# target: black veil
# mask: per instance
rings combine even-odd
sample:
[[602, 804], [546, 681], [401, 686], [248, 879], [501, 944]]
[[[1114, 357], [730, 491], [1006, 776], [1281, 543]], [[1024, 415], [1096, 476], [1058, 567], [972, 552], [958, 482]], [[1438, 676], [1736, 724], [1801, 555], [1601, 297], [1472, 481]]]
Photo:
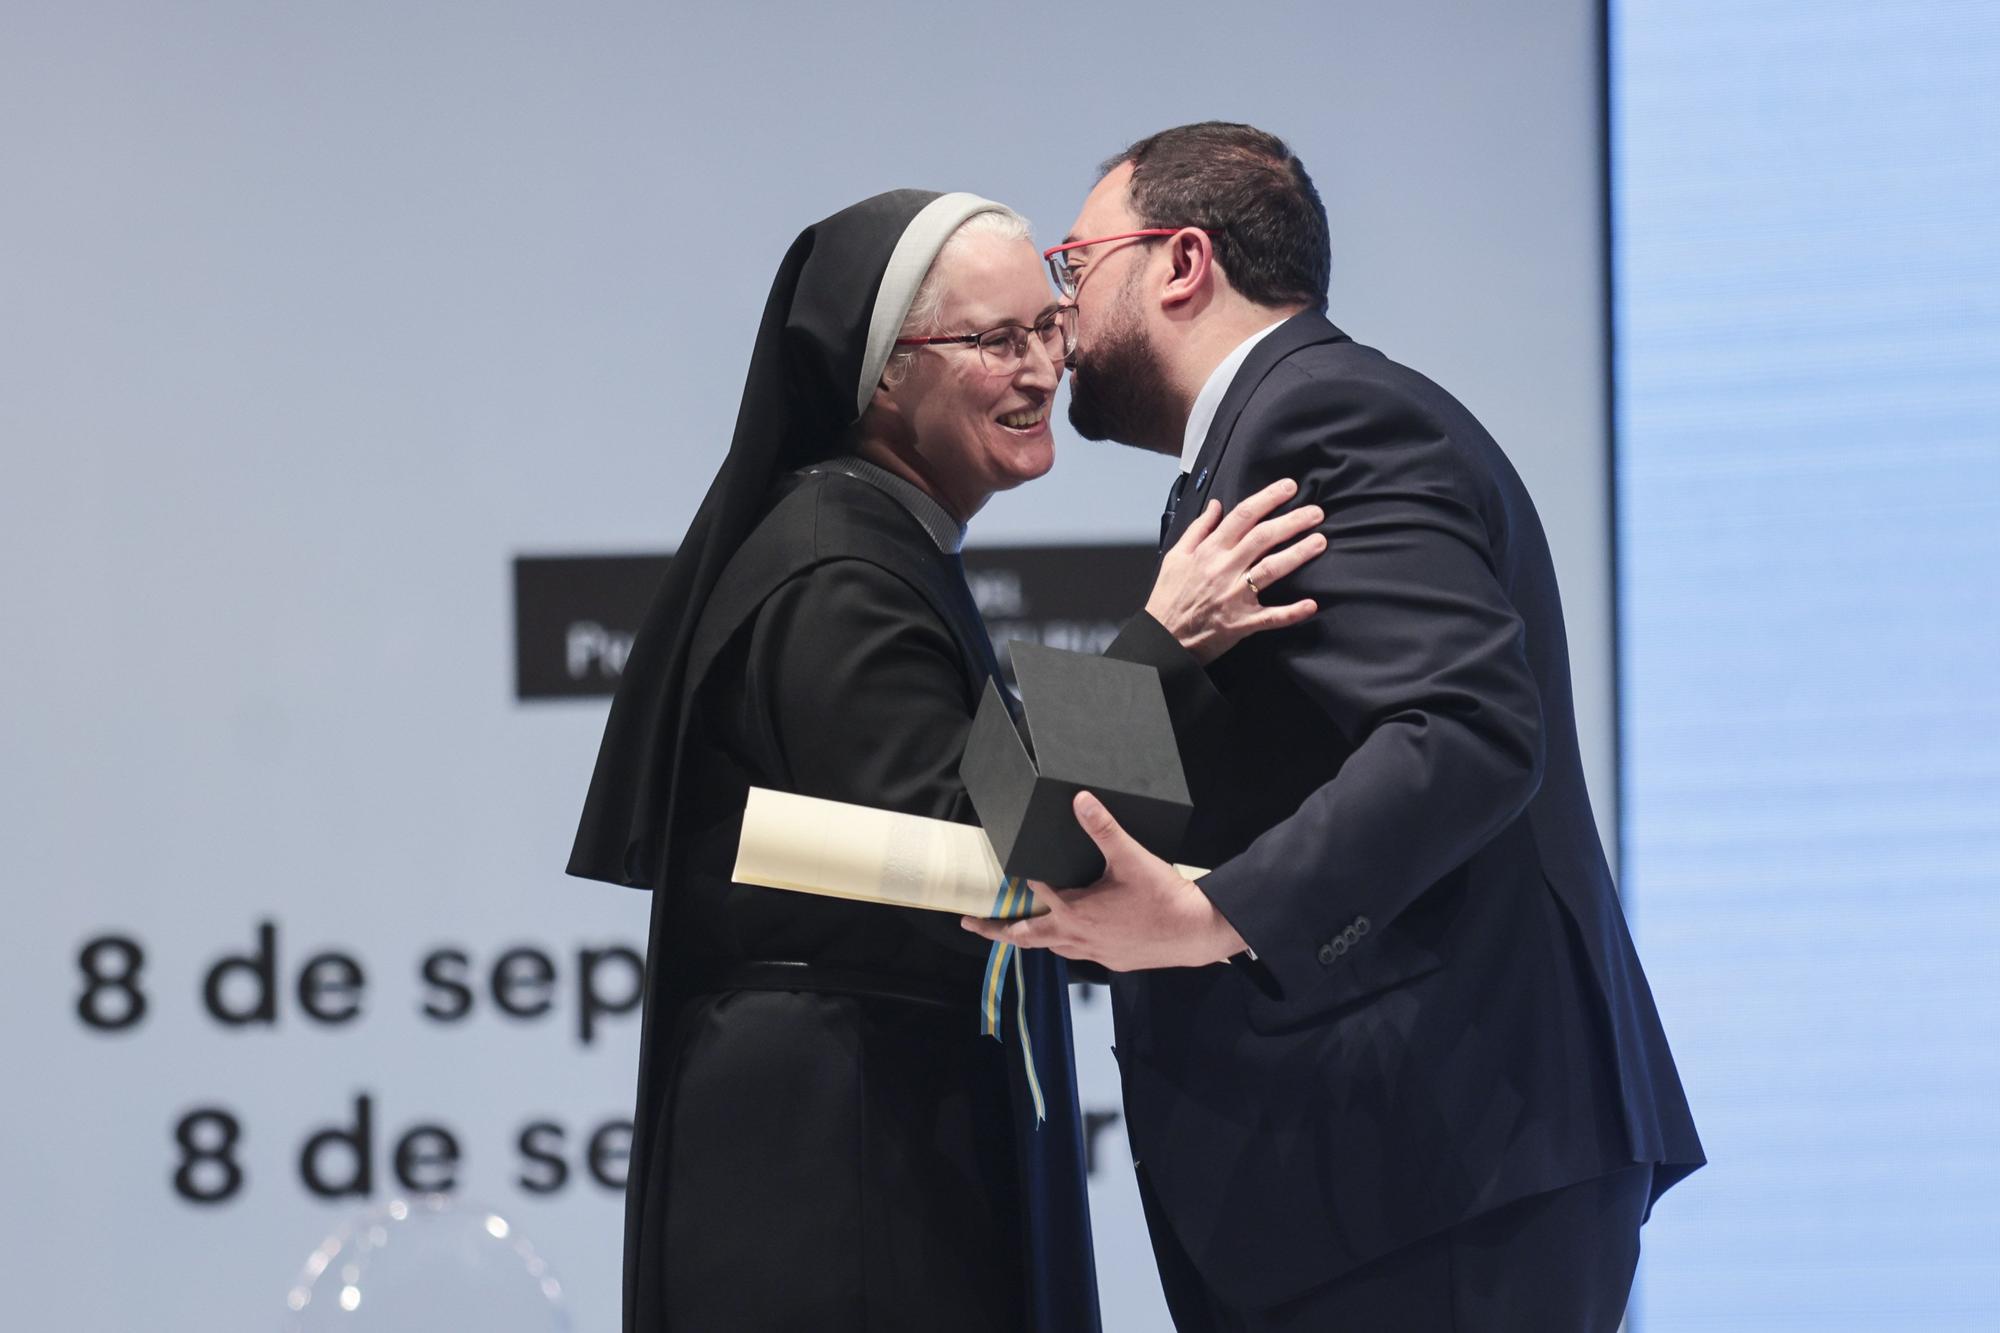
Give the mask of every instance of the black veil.
[[667, 869], [666, 849], [691, 682], [686, 679], [693, 634], [722, 571], [761, 517], [780, 475], [839, 453], [879, 380], [918, 288], [944, 242], [969, 216], [1002, 207], [972, 194], [896, 190], [865, 199], [805, 229], [789, 248], [773, 284], [757, 333], [731, 446], [643, 620], [612, 705], [568, 866], [568, 874], [641, 888], [659, 888]]

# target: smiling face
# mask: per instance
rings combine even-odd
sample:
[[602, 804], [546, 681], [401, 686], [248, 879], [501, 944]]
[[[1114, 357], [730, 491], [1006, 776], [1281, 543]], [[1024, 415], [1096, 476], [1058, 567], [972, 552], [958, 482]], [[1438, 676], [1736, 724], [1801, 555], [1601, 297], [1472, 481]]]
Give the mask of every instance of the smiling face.
[[[1010, 374], [990, 371], [976, 346], [954, 343], [911, 348], [912, 361], [904, 375], [878, 389], [864, 429], [912, 473], [915, 479], [961, 521], [969, 519], [994, 494], [1045, 474], [1053, 464], [1053, 438], [1047, 417], [1063, 371], [1038, 339], [1029, 337], [1026, 356]], [[944, 292], [937, 331], [941, 335], [977, 334], [1011, 322], [1028, 328], [1056, 305], [1032, 242], [972, 232], [954, 238], [939, 255], [935, 271]]]

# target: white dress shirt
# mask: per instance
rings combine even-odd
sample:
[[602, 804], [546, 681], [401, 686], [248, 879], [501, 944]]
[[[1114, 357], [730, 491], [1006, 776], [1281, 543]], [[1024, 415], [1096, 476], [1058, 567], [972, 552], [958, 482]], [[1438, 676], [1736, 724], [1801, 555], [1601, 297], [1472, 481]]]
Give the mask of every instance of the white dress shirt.
[[1233, 349], [1213, 370], [1196, 397], [1186, 424], [1179, 468], [1183, 474], [1191, 471], [1223, 399], [1251, 350], [1285, 320], [1281, 319], [1251, 335]]

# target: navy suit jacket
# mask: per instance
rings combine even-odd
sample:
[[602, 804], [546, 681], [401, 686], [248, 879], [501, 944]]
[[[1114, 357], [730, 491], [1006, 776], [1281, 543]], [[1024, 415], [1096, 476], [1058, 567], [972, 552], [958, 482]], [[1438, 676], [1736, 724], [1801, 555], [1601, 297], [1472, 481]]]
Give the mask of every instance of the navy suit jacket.
[[1273, 1305], [1412, 1241], [1507, 1202], [1639, 1163], [1656, 1163], [1654, 1196], [1704, 1159], [1595, 829], [1579, 756], [1563, 621], [1551, 557], [1532, 501], [1505, 455], [1472, 415], [1435, 383], [1349, 339], [1319, 314], [1300, 314], [1262, 340], [1234, 378], [1195, 465], [1168, 541], [1213, 497], [1229, 506], [1282, 477], [1326, 510], [1327, 553], [1266, 593], [1273, 605], [1311, 595], [1321, 608], [1307, 624], [1249, 638], [1203, 673], [1150, 618], [1136, 617], [1111, 651], [1160, 666], [1186, 756], [1196, 810], [1182, 861], [1214, 867], [1201, 886], [1254, 950], [1258, 961], [1115, 975], [1112, 990], [1130, 1140], [1170, 1226], [1208, 1284], [1234, 1305]]

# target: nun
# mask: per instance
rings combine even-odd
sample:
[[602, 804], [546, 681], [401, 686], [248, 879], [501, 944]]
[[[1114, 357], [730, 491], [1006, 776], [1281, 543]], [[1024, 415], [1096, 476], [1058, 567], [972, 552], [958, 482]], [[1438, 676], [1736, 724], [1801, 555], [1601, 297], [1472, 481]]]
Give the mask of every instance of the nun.
[[[997, 1042], [979, 1034], [977, 1012], [986, 945], [950, 915], [741, 886], [730, 879], [747, 790], [753, 785], [967, 823], [974, 817], [956, 772], [978, 697], [998, 668], [960, 564], [965, 525], [991, 495], [1043, 475], [1054, 462], [1049, 411], [1075, 338], [1074, 311], [1053, 301], [1025, 222], [1003, 206], [968, 194], [900, 190], [872, 197], [805, 229], [784, 257], [760, 324], [731, 446], [642, 624], [609, 717], [568, 871], [653, 892], [638, 1094], [626, 1197], [624, 1311], [626, 1333], [1096, 1330], [1098, 1316], [1063, 959], [1029, 950]], [[1236, 574], [1218, 567], [1209, 590], [1187, 573], [1174, 603], [1207, 636], [1232, 615], [1239, 635], [1261, 627]]]

